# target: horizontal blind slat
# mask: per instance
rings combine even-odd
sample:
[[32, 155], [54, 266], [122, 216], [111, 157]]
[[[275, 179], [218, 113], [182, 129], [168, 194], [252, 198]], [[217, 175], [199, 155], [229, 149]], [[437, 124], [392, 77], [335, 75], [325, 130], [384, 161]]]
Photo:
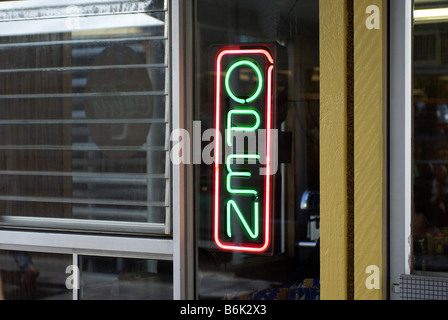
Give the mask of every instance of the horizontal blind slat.
[[132, 201], [128, 200], [98, 199], [92, 200], [88, 199], [64, 198], [46, 197], [22, 196], [0, 195], [0, 201], [7, 201], [30, 202], [55, 203], [81, 204], [109, 205], [125, 206], [152, 207], [165, 207], [167, 206], [165, 202], [147, 201]]
[[44, 150], [67, 151], [99, 151], [103, 150], [114, 151], [158, 151], [163, 152], [169, 150], [165, 147], [159, 146], [141, 146], [137, 147], [121, 146], [100, 146], [93, 144], [87, 144], [85, 145], [73, 145], [71, 146], [51, 145], [3, 145], [5, 146], [0, 145], [0, 150]]
[[71, 120], [61, 119], [44, 119], [40, 120], [18, 119], [13, 119], [11, 120], [0, 120], [0, 125], [35, 125], [46, 124], [50, 125], [65, 124], [166, 124], [168, 120], [162, 119], [100, 119], [75, 119]]
[[33, 17], [13, 18], [5, 18], [4, 15], [0, 17], [0, 28], [2, 25], [2, 23], [14, 22], [27, 21], [37, 21], [42, 20], [61, 19], [82, 18], [95, 17], [106, 16], [110, 16], [134, 14], [150, 14], [167, 12], [168, 11], [165, 9], [143, 10], [145, 9], [137, 11], [119, 11], [103, 13], [92, 13], [70, 14], [65, 14], [50, 16], [37, 16]]
[[61, 98], [74, 98], [105, 97], [122, 97], [145, 96], [168, 96], [167, 92], [163, 91], [146, 91], [142, 92], [115, 92], [109, 93], [105, 92], [83, 93], [53, 93], [31, 94], [0, 94], [0, 99], [38, 99]]
[[9, 69], [0, 69], [0, 74], [3, 73], [34, 72], [61, 72], [84, 71], [97, 70], [120, 69], [164, 69], [168, 67], [166, 64], [137, 64], [133, 65], [115, 65], [93, 66], [87, 66], [65, 67], [61, 67], [39, 68], [27, 68], [19, 69], [21, 68]]
[[134, 179], [145, 180], [149, 178], [158, 179], [168, 179], [165, 173], [161, 174], [145, 173], [138, 174], [132, 173], [107, 173], [85, 172], [61, 172], [53, 171], [55, 172], [45, 171], [36, 171], [4, 170], [0, 170], [0, 176], [4, 175], [25, 176], [36, 176], [71, 177], [97, 179]]
[[61, 45], [86, 44], [105, 44], [121, 42], [130, 42], [147, 41], [162, 40], [164, 41], [169, 39], [163, 36], [150, 36], [148, 37], [137, 37], [127, 38], [107, 39], [84, 40], [86, 39], [65, 40], [45, 41], [31, 42], [4, 43], [0, 43], [0, 50], [6, 48], [8, 49], [18, 47], [46, 46]]
[[24, 1], [4, 2], [0, 3], [0, 10], [5, 14], [14, 14], [21, 16], [28, 14], [33, 10], [41, 11], [43, 9], [47, 16], [52, 12], [58, 12], [57, 9], [65, 11], [67, 7], [74, 7], [83, 8], [84, 11], [89, 10], [95, 10], [96, 13], [101, 13], [99, 9], [101, 7], [105, 10], [110, 11], [117, 6], [121, 11], [126, 10], [135, 10], [136, 6], [139, 10], [158, 9], [167, 9], [166, 3], [162, 2], [157, 2], [153, 0], [136, 0], [132, 1], [112, 0], [67, 0], [63, 2], [55, 0], [45, 0], [44, 2], [30, 1]]

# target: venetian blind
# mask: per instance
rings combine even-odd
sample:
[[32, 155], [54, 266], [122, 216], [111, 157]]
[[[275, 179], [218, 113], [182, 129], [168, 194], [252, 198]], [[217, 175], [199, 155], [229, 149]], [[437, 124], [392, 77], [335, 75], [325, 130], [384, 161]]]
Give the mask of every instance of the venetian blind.
[[169, 13], [167, 0], [137, 1], [89, 0], [68, 1], [14, 1], [0, 3], [0, 126], [0, 226], [7, 227], [58, 228], [76, 230], [170, 234], [170, 177], [169, 148], [170, 109], [169, 42]]

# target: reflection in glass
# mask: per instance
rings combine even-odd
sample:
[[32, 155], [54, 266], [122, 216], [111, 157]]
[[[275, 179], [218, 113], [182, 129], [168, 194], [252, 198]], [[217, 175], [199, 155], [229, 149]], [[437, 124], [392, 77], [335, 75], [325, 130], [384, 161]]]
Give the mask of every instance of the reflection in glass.
[[[270, 222], [274, 231], [270, 249], [260, 254], [224, 250], [214, 242], [213, 203], [213, 166], [204, 163], [195, 167], [195, 175], [198, 269], [199, 284], [198, 293], [200, 299], [319, 299], [319, 82], [319, 20], [318, 1], [306, 0], [257, 1], [241, 0], [214, 1], [210, 0], [198, 0], [196, 7], [197, 24], [196, 45], [196, 64], [195, 119], [200, 121], [203, 137], [207, 137], [207, 130], [215, 127], [214, 97], [215, 53], [222, 45], [241, 45], [240, 49], [249, 48], [248, 44], [260, 44], [276, 47], [276, 107], [274, 127], [278, 129], [278, 169], [273, 177], [275, 188], [272, 194], [274, 205]], [[258, 92], [260, 78], [251, 62], [263, 69], [264, 63], [260, 57], [252, 56], [241, 64], [227, 77], [222, 77], [224, 81], [228, 80], [228, 89], [234, 96], [226, 106], [221, 108], [223, 122], [230, 118], [240, 127], [258, 127], [259, 122], [256, 114], [260, 116], [260, 123], [265, 124], [265, 113], [254, 99], [244, 109], [241, 105]], [[247, 219], [248, 226], [244, 225], [234, 202], [229, 201], [238, 219], [231, 221], [222, 219], [221, 224], [232, 225], [232, 229], [219, 230], [219, 238], [237, 241], [240, 246], [245, 233], [239, 226], [243, 224], [251, 237], [261, 234], [255, 232], [256, 228], [249, 225], [252, 221]], [[223, 175], [233, 170], [248, 179], [232, 179], [230, 187], [221, 184], [219, 199], [225, 199], [225, 190], [256, 189], [258, 183], [248, 178], [247, 172], [237, 171], [249, 168], [246, 163], [242, 166], [222, 166]], [[210, 141], [205, 140], [202, 145], [204, 153], [209, 152]], [[252, 206], [240, 207], [240, 212], [252, 212]], [[231, 68], [232, 61], [230, 56], [221, 60]], [[260, 246], [258, 239], [245, 242], [249, 245]], [[259, 226], [265, 225], [261, 217]]]
[[28, 252], [22, 251], [2, 251], [0, 253], [0, 274], [4, 298], [7, 300], [40, 300], [44, 299], [67, 300], [73, 299], [73, 292], [67, 288], [66, 283], [67, 277], [70, 275], [66, 273], [66, 268], [72, 264], [72, 255], [66, 255]]
[[415, 8], [413, 77], [414, 81], [414, 151], [414, 165], [413, 169], [414, 187], [414, 209], [412, 223], [414, 262], [414, 269], [418, 272], [448, 272], [448, 266], [448, 53], [448, 17], [443, 13], [448, 7], [448, 1], [437, 1], [436, 5], [429, 2], [417, 0]]
[[[7, 226], [49, 227], [64, 228], [98, 230], [98, 224], [87, 224], [91, 220], [130, 222], [136, 231], [170, 233], [165, 227], [167, 219], [167, 156], [167, 78], [168, 62], [166, 50], [168, 14], [166, 0], [99, 3], [94, 1], [70, 6], [53, 1], [36, 3], [24, 1], [0, 3], [0, 17], [4, 25], [0, 32], [0, 105], [0, 223]], [[101, 229], [115, 230], [112, 224], [103, 223]], [[52, 220], [40, 218], [58, 218]]]
[[149, 260], [122, 258], [80, 256], [80, 283], [79, 300], [173, 300], [172, 274], [172, 261], [167, 261]]

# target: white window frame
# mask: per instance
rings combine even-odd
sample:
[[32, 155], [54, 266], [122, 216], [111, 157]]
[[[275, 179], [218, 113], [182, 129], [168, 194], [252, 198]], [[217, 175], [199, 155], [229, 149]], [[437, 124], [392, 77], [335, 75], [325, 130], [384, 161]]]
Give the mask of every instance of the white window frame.
[[409, 275], [411, 271], [412, 256], [411, 245], [412, 185], [412, 58], [413, 14], [413, 0], [391, 0], [390, 5], [390, 65], [389, 70], [390, 74], [389, 133], [389, 217], [389, 259], [390, 299], [400, 299], [399, 287], [401, 274]]
[[[192, 184], [192, 165], [171, 165], [170, 169], [172, 178], [171, 193], [172, 238], [129, 237], [122, 235], [94, 235], [18, 230], [0, 230], [0, 250], [11, 250], [72, 255], [73, 264], [77, 266], [78, 256], [82, 255], [163, 260], [173, 261], [173, 300], [193, 299], [195, 294], [194, 275], [194, 253], [193, 202], [192, 188], [187, 187]], [[171, 51], [170, 67], [171, 71], [171, 115], [172, 124], [170, 130], [181, 128], [192, 129], [192, 84], [193, 74], [192, 57], [193, 33], [191, 20], [193, 16], [193, 5], [191, 1], [175, 0], [168, 0], [171, 24], [170, 29], [171, 42], [167, 49]], [[78, 291], [73, 289], [73, 300], [78, 298]]]
[[[173, 245], [174, 293], [174, 300], [191, 300], [197, 298], [195, 273], [196, 260], [194, 241], [195, 233], [194, 229], [193, 188], [193, 166], [190, 158], [189, 164], [172, 164], [172, 189]], [[194, 76], [193, 61], [193, 1], [171, 0], [172, 28], [171, 34], [172, 40], [172, 90], [172, 130], [184, 129], [191, 133], [193, 132], [193, 82]]]

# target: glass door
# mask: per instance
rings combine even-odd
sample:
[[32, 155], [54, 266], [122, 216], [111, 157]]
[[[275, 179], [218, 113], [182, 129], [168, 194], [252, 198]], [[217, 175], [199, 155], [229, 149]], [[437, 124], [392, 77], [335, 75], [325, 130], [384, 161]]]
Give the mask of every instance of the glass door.
[[391, 299], [447, 299], [448, 270], [447, 266], [448, 248], [446, 198], [447, 181], [446, 177], [447, 165], [446, 141], [447, 105], [447, 60], [445, 47], [448, 43], [448, 28], [447, 1], [416, 1], [400, 3], [391, 2], [391, 83], [390, 122], [390, 262]]
[[448, 44], [448, 1], [440, 1], [435, 6], [416, 0], [414, 14], [414, 32], [413, 87], [414, 99], [413, 120], [414, 132], [413, 136], [414, 176], [414, 188], [413, 192], [414, 208], [412, 219], [413, 257], [413, 268], [415, 273], [422, 273], [435, 272], [444, 274], [448, 272], [448, 180], [447, 176], [448, 168], [448, 68], [448, 57], [446, 48]]
[[196, 0], [195, 5], [195, 93], [193, 159], [195, 163], [194, 180], [198, 290], [198, 299], [318, 299], [319, 275], [319, 2], [312, 0], [250, 1], [224, 1]]

